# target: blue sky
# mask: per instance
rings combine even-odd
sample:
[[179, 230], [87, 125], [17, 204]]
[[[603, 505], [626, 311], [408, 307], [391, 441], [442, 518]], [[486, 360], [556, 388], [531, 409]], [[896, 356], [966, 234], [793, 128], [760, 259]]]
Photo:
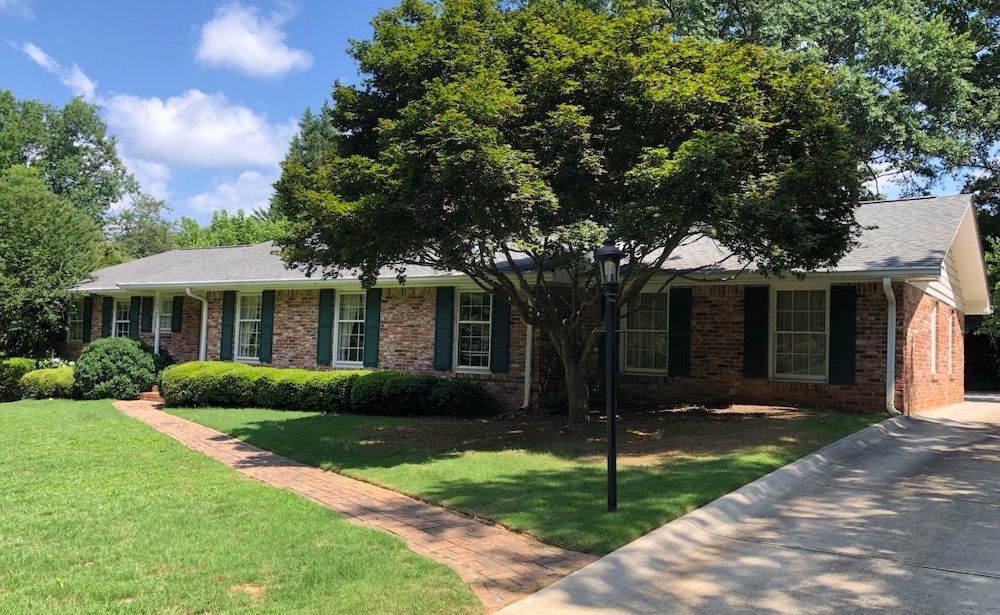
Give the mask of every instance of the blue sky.
[[317, 109], [328, 97], [333, 81], [356, 82], [359, 78], [355, 64], [345, 51], [349, 40], [371, 37], [370, 21], [379, 9], [395, 5], [395, 0], [266, 2], [209, 2], [182, 0], [165, 3], [45, 0], [0, 0], [0, 88], [11, 90], [20, 99], [33, 98], [61, 106], [77, 94], [101, 107], [101, 114], [119, 141], [119, 152], [146, 191], [174, 207], [170, 217], [190, 216], [204, 223], [215, 209], [250, 209], [266, 204], [298, 119], [307, 106]]

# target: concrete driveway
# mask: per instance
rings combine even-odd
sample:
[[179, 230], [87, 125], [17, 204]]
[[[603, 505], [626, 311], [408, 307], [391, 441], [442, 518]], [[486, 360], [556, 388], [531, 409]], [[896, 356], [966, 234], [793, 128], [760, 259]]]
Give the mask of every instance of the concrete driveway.
[[[507, 614], [619, 613], [662, 614], [804, 613], [813, 615], [879, 612], [945, 614], [970, 613], [1000, 613], [1000, 395], [970, 395], [965, 403], [915, 417], [888, 420], [777, 471], [701, 509], [668, 524], [503, 611]], [[620, 494], [620, 508], [628, 507], [627, 494]]]

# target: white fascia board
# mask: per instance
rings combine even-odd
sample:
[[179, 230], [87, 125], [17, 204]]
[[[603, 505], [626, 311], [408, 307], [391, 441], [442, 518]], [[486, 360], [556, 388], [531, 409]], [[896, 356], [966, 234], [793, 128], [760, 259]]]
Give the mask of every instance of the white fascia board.
[[984, 255], [973, 203], [970, 203], [957, 230], [950, 247], [952, 252], [967, 313], [971, 315], [984, 315], [992, 313], [991, 295]]

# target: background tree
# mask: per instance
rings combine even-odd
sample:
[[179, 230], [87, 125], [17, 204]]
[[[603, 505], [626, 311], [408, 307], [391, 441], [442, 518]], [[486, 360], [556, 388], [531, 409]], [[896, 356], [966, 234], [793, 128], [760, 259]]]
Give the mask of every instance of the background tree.
[[0, 89], [0, 169], [16, 166], [30, 166], [37, 169], [51, 192], [66, 198], [96, 222], [100, 223], [108, 207], [128, 192], [137, 189], [134, 178], [129, 174], [117, 153], [115, 136], [107, 134], [106, 124], [100, 117], [97, 106], [89, 104], [79, 98], [74, 98], [61, 109], [36, 100], [19, 100], [9, 91]]
[[188, 217], [181, 217], [173, 237], [173, 248], [211, 247], [252, 244], [273, 240], [280, 234], [280, 222], [276, 220], [260, 219], [253, 216], [247, 216], [242, 209], [231, 215], [223, 210], [213, 212], [211, 222], [206, 226], [200, 226], [197, 221]]
[[40, 357], [48, 351], [54, 338], [64, 327], [63, 319], [69, 296], [68, 289], [88, 274], [96, 261], [101, 240], [101, 234], [95, 222], [66, 199], [55, 194], [49, 189], [37, 169], [14, 166], [0, 171], [0, 356], [19, 356]]
[[132, 195], [130, 205], [108, 216], [104, 224], [105, 235], [118, 254], [125, 260], [130, 260], [164, 252], [172, 249], [174, 223], [162, 217], [172, 209], [168, 204], [149, 195], [139, 192]]
[[462, 271], [483, 288], [512, 303], [526, 321], [547, 332], [564, 364], [571, 423], [588, 416], [587, 368], [598, 336], [592, 325], [600, 290], [590, 252], [609, 235], [622, 241], [630, 263], [620, 289], [626, 303], [657, 273], [675, 248], [695, 233], [705, 233], [769, 271], [832, 265], [847, 251], [858, 229], [852, 214], [858, 197], [857, 158], [830, 99], [831, 84], [819, 68], [749, 45], [675, 39], [659, 13], [641, 9], [602, 14], [574, 5], [548, 1], [505, 12], [489, 0], [454, 0], [436, 4], [406, 0], [398, 8], [377, 14], [372, 39], [353, 43], [351, 52], [366, 79], [358, 86], [336, 85], [325, 117], [335, 130], [325, 135], [326, 155], [318, 169], [291, 155], [285, 160], [274, 203], [289, 220], [288, 235], [280, 241], [287, 262], [334, 276], [339, 268], [358, 268], [363, 284], [372, 284], [380, 267], [417, 264]]

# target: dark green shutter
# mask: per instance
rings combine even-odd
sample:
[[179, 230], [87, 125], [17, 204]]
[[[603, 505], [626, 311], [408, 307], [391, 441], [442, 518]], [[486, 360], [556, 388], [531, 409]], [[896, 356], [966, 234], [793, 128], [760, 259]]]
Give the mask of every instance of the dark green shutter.
[[113, 322], [114, 299], [111, 297], [103, 297], [102, 314], [102, 331], [101, 335], [104, 339], [111, 336]]
[[262, 292], [261, 321], [259, 345], [259, 355], [258, 357], [261, 362], [271, 362], [272, 358], [272, 344], [274, 324], [274, 314], [275, 294], [275, 290], [266, 290]]
[[147, 333], [152, 331], [153, 303], [153, 297], [143, 297], [141, 300], [141, 331]]
[[93, 310], [93, 297], [85, 297], [83, 305], [83, 312], [82, 316], [83, 324], [82, 341], [85, 343], [89, 343], [92, 337], [91, 333]]
[[138, 339], [140, 310], [140, 297], [131, 297], [130, 300], [128, 337], [132, 339]]
[[316, 361], [318, 365], [330, 365], [332, 361], [332, 336], [334, 301], [334, 291], [331, 289], [323, 289], [319, 291], [319, 304], [317, 332]]
[[451, 370], [452, 352], [452, 330], [454, 315], [454, 301], [455, 289], [451, 287], [439, 287], [437, 291], [436, 302], [434, 351], [433, 360], [433, 367], [437, 370]]
[[855, 380], [856, 354], [856, 290], [854, 286], [831, 286], [830, 307], [830, 353], [829, 382], [839, 384], [853, 384]]
[[180, 332], [182, 327], [183, 310], [184, 302], [184, 296], [174, 296], [173, 301], [171, 323], [171, 332]]
[[219, 360], [232, 360], [233, 356], [233, 346], [234, 326], [236, 295], [236, 291], [226, 291], [223, 293], [222, 316], [222, 327]]
[[501, 299], [494, 297], [492, 301], [491, 318], [490, 355], [490, 372], [509, 372], [509, 352], [510, 330], [511, 308], [509, 303]]
[[674, 288], [669, 291], [668, 330], [669, 341], [668, 350], [668, 374], [674, 376], [685, 376], [690, 375], [692, 288]]
[[378, 365], [381, 298], [382, 290], [378, 288], [367, 289], [366, 297], [363, 358], [363, 366], [368, 367], [374, 367]]
[[769, 287], [746, 287], [744, 291], [744, 329], [743, 352], [743, 376], [753, 378], [766, 378], [768, 374], [768, 347], [769, 313], [768, 309], [769, 295]]

